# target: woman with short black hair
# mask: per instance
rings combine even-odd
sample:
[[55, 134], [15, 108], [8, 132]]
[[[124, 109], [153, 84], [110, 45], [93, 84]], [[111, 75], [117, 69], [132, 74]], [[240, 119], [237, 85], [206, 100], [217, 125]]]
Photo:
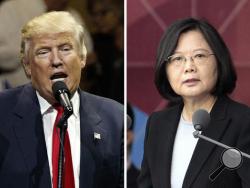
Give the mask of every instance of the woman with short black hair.
[[178, 188], [182, 187], [189, 188], [219, 188], [223, 187], [232, 188], [250, 187], [250, 181], [248, 177], [250, 172], [250, 159], [244, 159], [244, 163], [238, 168], [234, 170], [225, 169], [217, 177], [212, 180], [208, 177], [221, 165], [220, 158], [224, 149], [206, 141], [194, 138], [192, 133], [195, 131], [192, 124], [192, 117], [194, 112], [200, 109], [203, 109], [210, 113], [211, 120], [207, 128], [201, 132], [202, 134], [232, 147], [235, 147], [246, 153], [250, 153], [250, 109], [246, 106], [232, 100], [228, 96], [235, 88], [237, 78], [235, 69], [233, 65], [230, 53], [225, 43], [215, 28], [206, 21], [192, 18], [175, 21], [167, 30], [162, 37], [158, 50], [155, 71], [155, 84], [160, 94], [166, 99], [175, 104], [167, 109], [152, 114], [148, 119], [144, 147], [144, 154], [141, 173], [138, 180], [140, 188]]

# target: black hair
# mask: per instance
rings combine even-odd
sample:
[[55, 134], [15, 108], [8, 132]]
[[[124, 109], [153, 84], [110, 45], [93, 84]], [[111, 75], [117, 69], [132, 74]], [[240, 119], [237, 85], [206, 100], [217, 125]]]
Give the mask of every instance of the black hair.
[[220, 35], [216, 29], [210, 24], [206, 21], [202, 19], [186, 18], [187, 19], [182, 19], [175, 22], [171, 25], [169, 27], [163, 35], [158, 48], [157, 55], [155, 70], [155, 84], [160, 94], [166, 99], [173, 101], [178, 101], [182, 98], [174, 92], [168, 80], [166, 73], [166, 68], [167, 58], [174, 53], [178, 43], [178, 40], [181, 34], [189, 31], [196, 30], [200, 31], [203, 36], [213, 52], [217, 61], [218, 73], [218, 78], [215, 87], [212, 92], [212, 95], [217, 96], [221, 96], [229, 94], [234, 90], [236, 83], [237, 77], [230, 53], [225, 43]]

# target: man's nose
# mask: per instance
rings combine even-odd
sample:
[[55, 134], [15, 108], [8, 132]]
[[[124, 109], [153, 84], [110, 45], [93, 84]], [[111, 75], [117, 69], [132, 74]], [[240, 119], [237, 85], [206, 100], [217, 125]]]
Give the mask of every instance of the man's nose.
[[52, 56], [51, 61], [53, 66], [57, 67], [61, 65], [62, 65], [62, 60], [61, 55], [60, 55], [58, 50], [57, 49], [53, 49], [55, 50], [52, 50]]

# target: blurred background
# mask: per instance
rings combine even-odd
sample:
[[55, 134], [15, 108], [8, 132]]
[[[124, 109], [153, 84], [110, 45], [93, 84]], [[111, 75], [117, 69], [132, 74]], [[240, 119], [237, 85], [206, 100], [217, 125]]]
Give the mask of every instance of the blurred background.
[[32, 18], [48, 11], [58, 10], [56, 11], [65, 10], [71, 12], [76, 19], [85, 27], [85, 39], [88, 53], [86, 66], [82, 72], [82, 77], [80, 87], [84, 90], [99, 95], [113, 99], [123, 104], [124, 86], [124, 32], [124, 14], [123, 10], [124, 4], [123, 0], [0, 0], [0, 91], [29, 82], [23, 72], [19, 57], [20, 43], [20, 31], [23, 25]]
[[195, 17], [204, 18], [217, 28], [229, 48], [232, 55], [238, 76], [237, 86], [231, 97], [250, 106], [250, 55], [249, 51], [250, 47], [250, 20], [250, 0], [211, 0], [207, 1], [199, 0], [127, 0], [127, 80], [127, 91], [128, 101], [132, 107], [134, 114], [134, 136], [130, 159], [132, 164], [139, 169], [141, 164], [143, 149], [143, 142], [146, 122], [148, 115], [155, 111], [162, 109], [167, 105], [167, 101], [163, 100], [158, 93], [154, 85], [153, 75], [156, 56], [156, 52], [160, 38], [170, 23], [177, 19], [188, 17]]

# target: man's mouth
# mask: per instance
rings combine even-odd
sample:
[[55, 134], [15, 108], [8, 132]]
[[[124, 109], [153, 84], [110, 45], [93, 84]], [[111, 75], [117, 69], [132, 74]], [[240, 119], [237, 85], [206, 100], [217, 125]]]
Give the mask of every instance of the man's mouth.
[[64, 73], [57, 73], [53, 74], [50, 78], [50, 80], [54, 81], [52, 82], [60, 81], [64, 81], [65, 79], [66, 77], [67, 79], [67, 75]]

